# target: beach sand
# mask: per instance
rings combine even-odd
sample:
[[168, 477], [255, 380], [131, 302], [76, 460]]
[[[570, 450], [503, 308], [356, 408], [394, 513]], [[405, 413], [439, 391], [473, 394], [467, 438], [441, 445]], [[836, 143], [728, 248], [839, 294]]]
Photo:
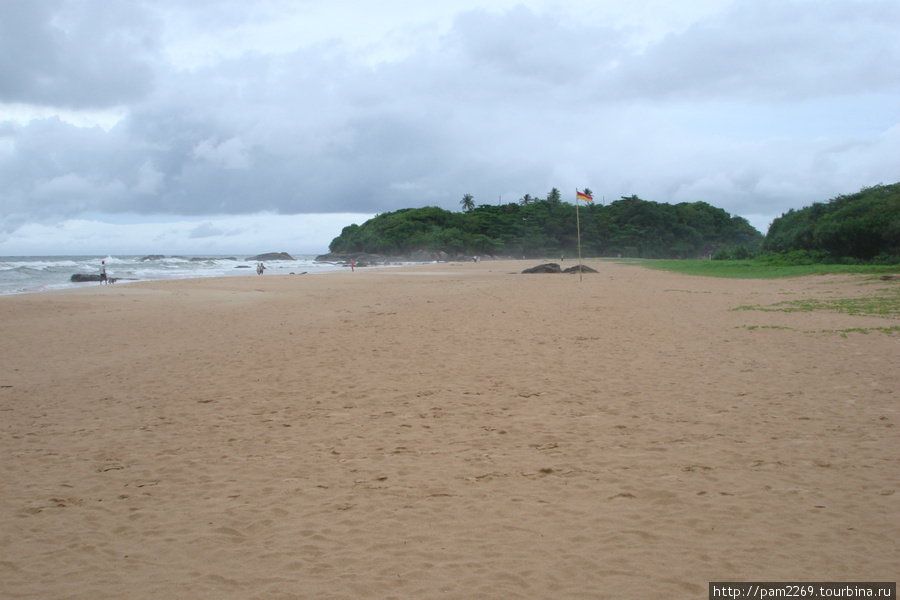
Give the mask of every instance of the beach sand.
[[884, 283], [853, 276], [818, 276], [772, 281], [689, 277], [615, 262], [586, 261], [600, 273], [584, 275], [521, 275], [540, 261], [483, 262], [321, 274], [149, 282], [0, 298], [3, 353], [0, 359], [0, 596], [7, 598], [200, 598], [245, 599], [706, 598], [709, 581], [897, 581], [900, 552], [900, 334], [832, 331], [898, 325], [898, 320], [829, 312], [764, 312], [732, 309], [800, 299], [858, 296]]

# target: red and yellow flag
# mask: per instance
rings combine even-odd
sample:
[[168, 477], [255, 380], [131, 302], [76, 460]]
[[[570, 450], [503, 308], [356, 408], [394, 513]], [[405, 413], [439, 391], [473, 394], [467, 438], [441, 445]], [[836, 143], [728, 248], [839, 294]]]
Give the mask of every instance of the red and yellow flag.
[[578, 200], [581, 200], [587, 202], [593, 202], [593, 197], [590, 195], [586, 193], [579, 191], [576, 188], [576, 195]]

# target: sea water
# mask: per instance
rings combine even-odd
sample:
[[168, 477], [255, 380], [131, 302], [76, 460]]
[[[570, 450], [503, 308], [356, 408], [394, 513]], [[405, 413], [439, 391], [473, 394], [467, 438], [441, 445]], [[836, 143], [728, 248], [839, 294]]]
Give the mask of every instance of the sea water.
[[[256, 269], [257, 261], [238, 255], [214, 255], [216, 256], [146, 258], [141, 256], [52, 256], [30, 257], [0, 257], [0, 295], [24, 293], [98, 285], [98, 282], [78, 283], [71, 282], [71, 276], [77, 273], [89, 275], [100, 274], [101, 261], [106, 261], [107, 273], [110, 278], [116, 278], [121, 282], [134, 280], [143, 281], [207, 277], [246, 276], [257, 276]], [[345, 267], [339, 263], [316, 262], [314, 255], [298, 255], [293, 260], [279, 261], [264, 261], [266, 274], [314, 273], [339, 270]]]

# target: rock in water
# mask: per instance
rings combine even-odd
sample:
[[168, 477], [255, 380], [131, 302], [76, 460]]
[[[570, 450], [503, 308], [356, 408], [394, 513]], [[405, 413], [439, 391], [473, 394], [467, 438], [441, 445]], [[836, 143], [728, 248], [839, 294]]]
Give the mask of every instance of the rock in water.
[[294, 258], [289, 254], [285, 252], [270, 252], [272, 253], [267, 253], [248, 258], [245, 260], [258, 261], [264, 261], [287, 260], [294, 260]]

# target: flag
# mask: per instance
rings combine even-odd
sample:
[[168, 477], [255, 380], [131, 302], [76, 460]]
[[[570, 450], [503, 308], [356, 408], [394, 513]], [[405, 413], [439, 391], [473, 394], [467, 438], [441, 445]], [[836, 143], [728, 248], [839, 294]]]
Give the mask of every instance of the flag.
[[593, 202], [593, 197], [590, 195], [586, 193], [579, 191], [576, 188], [576, 195], [578, 200], [581, 200], [587, 202]]

